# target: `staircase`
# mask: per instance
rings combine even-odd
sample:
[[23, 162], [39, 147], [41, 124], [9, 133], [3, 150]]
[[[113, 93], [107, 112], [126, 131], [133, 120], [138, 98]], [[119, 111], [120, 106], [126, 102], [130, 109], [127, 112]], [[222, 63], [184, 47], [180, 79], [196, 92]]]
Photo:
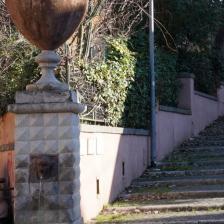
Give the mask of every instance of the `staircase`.
[[148, 169], [141, 177], [134, 181], [130, 187], [123, 192], [115, 203], [106, 207], [100, 215], [96, 219], [95, 223], [124, 223], [175, 224], [207, 224], [224, 223], [224, 118], [220, 118], [202, 132], [198, 137], [192, 138], [185, 142], [168, 157], [164, 161], [159, 163], [157, 169]]

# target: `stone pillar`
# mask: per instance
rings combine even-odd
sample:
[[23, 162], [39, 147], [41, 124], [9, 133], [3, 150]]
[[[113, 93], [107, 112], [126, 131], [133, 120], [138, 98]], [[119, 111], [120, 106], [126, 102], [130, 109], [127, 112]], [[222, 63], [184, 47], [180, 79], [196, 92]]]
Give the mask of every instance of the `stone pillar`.
[[180, 92], [178, 98], [178, 107], [184, 109], [192, 111], [193, 106], [194, 88], [194, 74], [188, 73], [180, 73], [178, 76], [179, 79], [181, 83], [181, 87]]
[[16, 95], [16, 104], [9, 106], [9, 111], [14, 112], [16, 116], [15, 156], [15, 199], [14, 210], [15, 224], [29, 224], [33, 223], [50, 224], [82, 224], [80, 209], [80, 182], [79, 178], [80, 172], [79, 168], [80, 154], [80, 149], [79, 136], [80, 132], [79, 125], [79, 118], [78, 114], [84, 111], [85, 107], [78, 103], [75, 94], [69, 91], [64, 92], [42, 91], [36, 92], [29, 91], [25, 92], [18, 92]]
[[223, 116], [224, 112], [224, 84], [222, 81], [218, 89], [217, 90], [217, 95], [219, 106], [218, 111], [219, 109], [219, 116]]

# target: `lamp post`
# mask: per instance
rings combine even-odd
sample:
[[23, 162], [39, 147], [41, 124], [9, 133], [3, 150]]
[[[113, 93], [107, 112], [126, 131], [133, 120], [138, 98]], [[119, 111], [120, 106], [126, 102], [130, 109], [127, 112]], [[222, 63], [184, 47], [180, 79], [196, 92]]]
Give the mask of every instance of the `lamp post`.
[[154, 29], [154, 0], [150, 0], [149, 5], [149, 15], [151, 15], [149, 18], [149, 56], [150, 54], [149, 60], [150, 68], [149, 72], [149, 76], [151, 87], [151, 97], [150, 95], [151, 112], [151, 157], [150, 155], [151, 166], [154, 167], [156, 166], [156, 161], [157, 157], [156, 153], [157, 149], [156, 138], [156, 92], [155, 73], [155, 52]]

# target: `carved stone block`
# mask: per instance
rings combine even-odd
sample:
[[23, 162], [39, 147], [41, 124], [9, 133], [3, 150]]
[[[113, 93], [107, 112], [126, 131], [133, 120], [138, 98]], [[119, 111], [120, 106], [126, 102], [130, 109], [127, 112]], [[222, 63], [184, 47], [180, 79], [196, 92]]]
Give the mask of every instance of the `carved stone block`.
[[29, 169], [30, 182], [40, 182], [40, 180], [44, 181], [58, 181], [58, 155], [36, 154], [38, 155], [30, 155], [30, 171]]

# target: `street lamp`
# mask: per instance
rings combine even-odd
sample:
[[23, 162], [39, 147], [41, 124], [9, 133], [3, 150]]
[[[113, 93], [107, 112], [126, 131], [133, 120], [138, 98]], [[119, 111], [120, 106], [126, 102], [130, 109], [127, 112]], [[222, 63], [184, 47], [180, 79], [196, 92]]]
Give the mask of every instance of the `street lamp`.
[[154, 167], [156, 166], [157, 155], [156, 154], [157, 149], [156, 134], [156, 92], [155, 73], [155, 49], [154, 30], [155, 32], [154, 25], [154, 0], [149, 0], [149, 26], [149, 55], [150, 53], [149, 61], [150, 67], [149, 72], [149, 76], [151, 87], [151, 94], [150, 98], [151, 110], [151, 157], [150, 155], [151, 166]]

